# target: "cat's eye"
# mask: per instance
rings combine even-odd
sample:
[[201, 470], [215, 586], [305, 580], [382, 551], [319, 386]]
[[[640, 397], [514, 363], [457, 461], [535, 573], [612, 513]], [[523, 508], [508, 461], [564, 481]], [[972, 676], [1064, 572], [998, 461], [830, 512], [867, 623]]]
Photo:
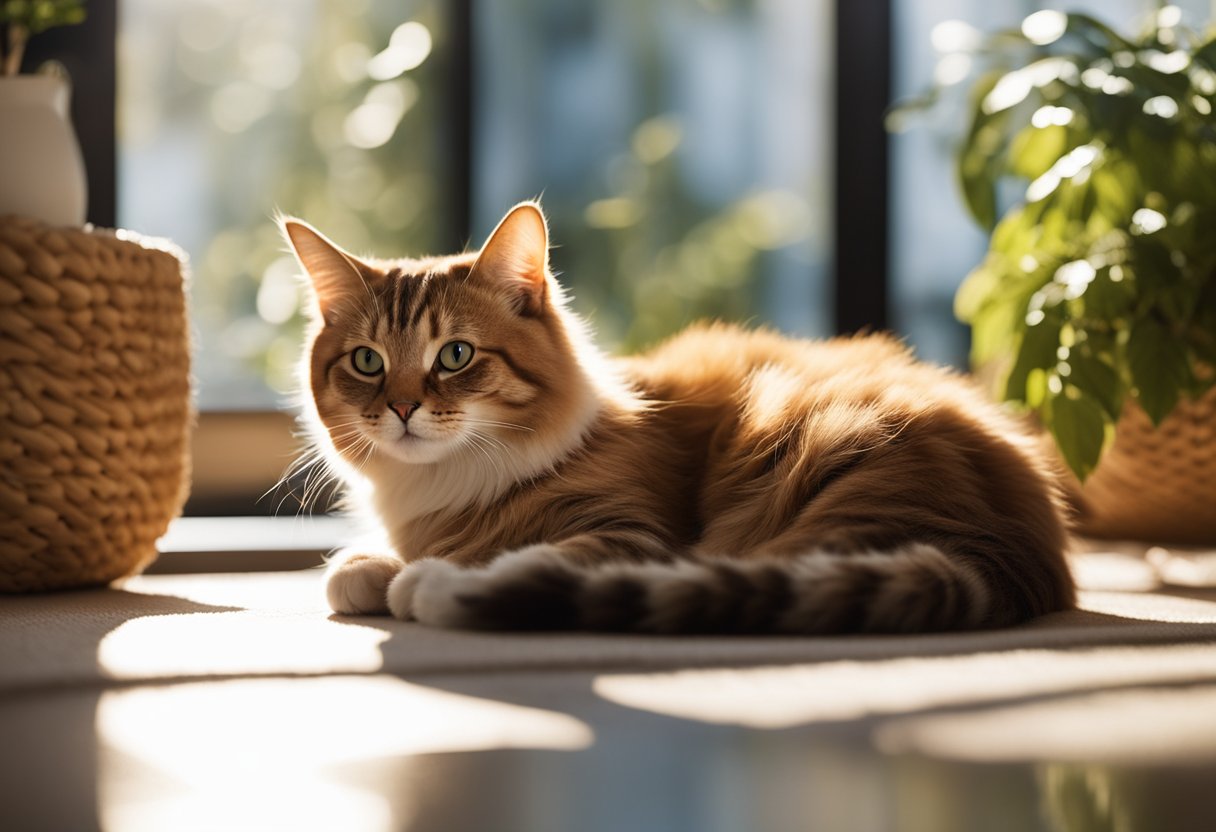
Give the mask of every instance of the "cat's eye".
[[438, 363], [442, 369], [452, 372], [460, 370], [467, 366], [473, 356], [474, 350], [471, 344], [461, 341], [452, 341], [443, 346], [438, 355]]
[[368, 347], [357, 347], [352, 354], [352, 364], [359, 373], [371, 376], [377, 375], [383, 371], [384, 363], [382, 357], [374, 350]]

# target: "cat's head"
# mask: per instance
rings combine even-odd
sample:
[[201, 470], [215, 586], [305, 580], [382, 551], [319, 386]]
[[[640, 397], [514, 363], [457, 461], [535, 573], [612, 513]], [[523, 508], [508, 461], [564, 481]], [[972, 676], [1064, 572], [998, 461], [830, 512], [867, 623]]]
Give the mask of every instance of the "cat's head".
[[347, 253], [304, 222], [286, 218], [282, 229], [312, 284], [312, 324], [302, 383], [335, 450], [355, 469], [384, 458], [414, 464], [440, 463], [459, 457], [502, 462], [551, 454], [580, 434], [593, 416], [594, 396], [580, 364], [585, 350], [575, 318], [565, 310], [561, 291], [549, 270], [547, 225], [538, 204], [526, 201], [507, 214], [479, 252], [420, 259], [370, 260]]

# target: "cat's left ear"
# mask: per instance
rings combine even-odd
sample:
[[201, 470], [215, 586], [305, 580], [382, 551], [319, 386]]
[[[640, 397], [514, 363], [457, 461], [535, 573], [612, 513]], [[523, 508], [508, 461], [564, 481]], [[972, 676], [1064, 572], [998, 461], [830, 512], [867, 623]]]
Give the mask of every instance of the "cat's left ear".
[[283, 233], [309, 278], [321, 313], [327, 322], [331, 322], [335, 312], [345, 300], [364, 296], [375, 271], [335, 244], [307, 223], [291, 218], [284, 218], [280, 222]]
[[542, 309], [548, 297], [548, 232], [545, 218], [538, 202], [528, 201], [516, 206], [504, 217], [485, 243], [473, 267], [473, 273], [498, 282], [510, 292], [519, 312], [525, 315], [537, 315]]

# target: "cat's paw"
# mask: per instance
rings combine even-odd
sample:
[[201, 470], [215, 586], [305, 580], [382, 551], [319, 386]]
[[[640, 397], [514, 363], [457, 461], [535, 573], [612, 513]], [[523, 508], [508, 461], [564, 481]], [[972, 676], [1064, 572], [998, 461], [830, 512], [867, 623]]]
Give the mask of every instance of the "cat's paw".
[[447, 559], [424, 559], [407, 564], [391, 583], [388, 590], [388, 607], [392, 615], [401, 620], [416, 621], [427, 626], [449, 628], [473, 628], [494, 626], [486, 624], [486, 600], [502, 589], [522, 586], [526, 588], [537, 578], [534, 574], [540, 566], [541, 581], [553, 572], [543, 567], [562, 564], [564, 555], [560, 547], [547, 544], [538, 544], [503, 554], [488, 564], [465, 568]]
[[[396, 618], [403, 621], [422, 620], [432, 623], [429, 619], [434, 617], [434, 591], [437, 582], [442, 583], [445, 578], [463, 572], [458, 567], [447, 561], [436, 559], [424, 559], [406, 565], [388, 587], [387, 598], [389, 612]], [[427, 583], [431, 600], [420, 594], [419, 589], [424, 579]]]
[[404, 565], [397, 557], [377, 554], [366, 554], [356, 551], [346, 551], [338, 554], [329, 563], [326, 587], [327, 600], [332, 610], [340, 614], [388, 614], [387, 590]]

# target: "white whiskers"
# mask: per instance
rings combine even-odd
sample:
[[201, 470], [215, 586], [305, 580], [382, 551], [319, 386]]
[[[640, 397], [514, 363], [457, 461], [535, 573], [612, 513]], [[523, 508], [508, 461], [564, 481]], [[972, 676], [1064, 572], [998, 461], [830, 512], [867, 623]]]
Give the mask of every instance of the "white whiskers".
[[499, 421], [470, 418], [466, 417], [461, 420], [466, 423], [471, 424], [490, 426], [522, 431], [535, 432], [533, 428], [517, 424]]

